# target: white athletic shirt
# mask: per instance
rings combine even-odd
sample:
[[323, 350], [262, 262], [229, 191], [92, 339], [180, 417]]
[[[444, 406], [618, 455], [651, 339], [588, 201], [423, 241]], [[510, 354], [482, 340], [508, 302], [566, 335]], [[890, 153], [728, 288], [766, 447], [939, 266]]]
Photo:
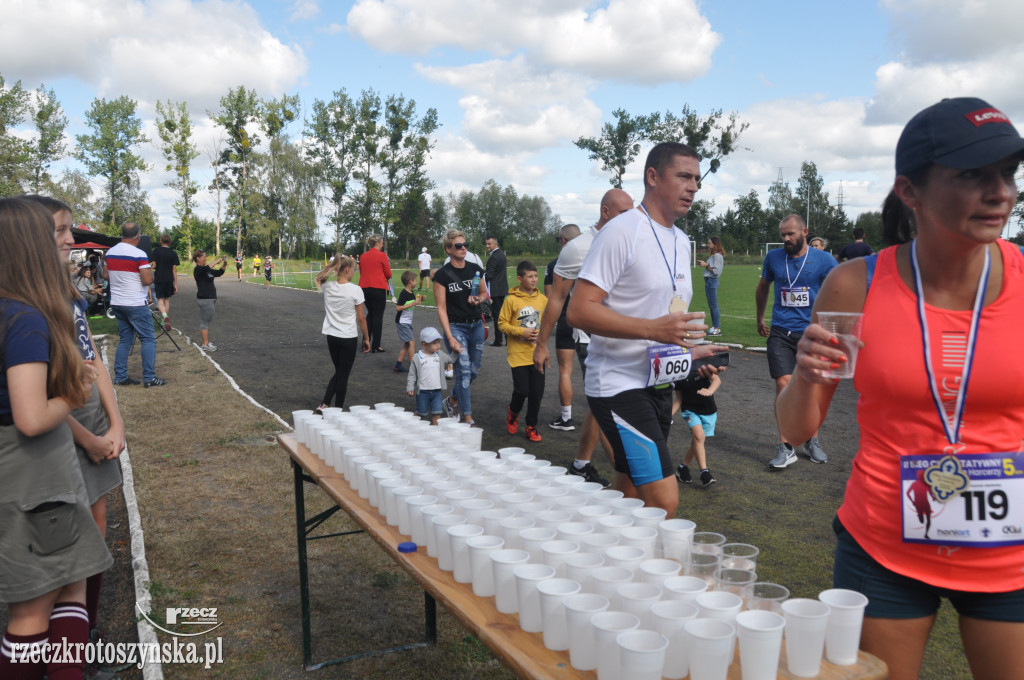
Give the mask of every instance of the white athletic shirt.
[[343, 338], [357, 337], [359, 332], [358, 321], [355, 309], [357, 305], [362, 304], [365, 298], [362, 288], [350, 282], [342, 284], [334, 280], [329, 280], [322, 285], [325, 310], [325, 317], [322, 329], [322, 334]]
[[[577, 278], [589, 281], [608, 294], [602, 304], [625, 316], [651, 319], [667, 315], [674, 294], [689, 304], [692, 297], [690, 242], [686, 234], [675, 227], [666, 227], [651, 221], [641, 209], [633, 209], [610, 220], [596, 236]], [[585, 391], [589, 397], [609, 397], [628, 390], [646, 387], [649, 371], [647, 348], [658, 343], [648, 340], [614, 339], [592, 334], [586, 366]], [[675, 293], [672, 269], [675, 273]]]
[[431, 261], [431, 256], [427, 253], [421, 253], [418, 258], [420, 270], [426, 270], [430, 269]]
[[598, 233], [597, 229], [592, 228], [566, 244], [559, 253], [553, 273], [567, 280], [577, 280], [581, 267], [591, 247], [595, 237]]

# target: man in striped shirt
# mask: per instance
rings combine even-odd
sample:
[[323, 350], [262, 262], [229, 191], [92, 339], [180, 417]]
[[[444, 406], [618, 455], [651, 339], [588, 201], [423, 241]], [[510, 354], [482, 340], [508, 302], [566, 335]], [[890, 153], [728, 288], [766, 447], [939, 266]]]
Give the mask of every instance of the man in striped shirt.
[[130, 222], [122, 227], [122, 241], [107, 252], [104, 276], [110, 281], [111, 308], [118, 323], [119, 342], [115, 356], [115, 385], [131, 385], [140, 383], [128, 376], [127, 360], [136, 336], [140, 339], [144, 387], [164, 386], [167, 382], [155, 376], [156, 338], [152, 314], [147, 304], [147, 290], [153, 279], [153, 271], [148, 256], [139, 247], [141, 232], [139, 226]]

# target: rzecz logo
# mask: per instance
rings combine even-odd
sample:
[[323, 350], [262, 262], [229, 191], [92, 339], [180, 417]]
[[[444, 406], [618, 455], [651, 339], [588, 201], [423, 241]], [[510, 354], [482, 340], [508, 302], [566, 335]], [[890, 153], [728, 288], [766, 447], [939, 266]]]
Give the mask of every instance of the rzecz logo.
[[172, 607], [166, 608], [165, 625], [160, 625], [154, 620], [136, 603], [136, 608], [145, 619], [156, 628], [168, 634], [183, 637], [204, 635], [216, 629], [222, 624], [217, 617], [218, 608], [214, 607], [197, 608], [191, 607]]

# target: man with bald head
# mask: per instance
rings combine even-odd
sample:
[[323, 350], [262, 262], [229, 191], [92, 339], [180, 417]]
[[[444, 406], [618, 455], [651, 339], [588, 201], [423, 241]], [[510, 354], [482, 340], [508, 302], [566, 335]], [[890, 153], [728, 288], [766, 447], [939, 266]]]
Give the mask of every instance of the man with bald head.
[[[556, 322], [568, 305], [568, 299], [581, 267], [597, 233], [611, 219], [633, 208], [632, 198], [626, 192], [619, 189], [610, 189], [601, 199], [599, 219], [590, 230], [567, 242], [559, 255], [553, 274], [553, 280], [534, 355], [535, 366], [543, 373], [551, 361], [547, 344]], [[601, 437], [600, 429], [589, 411], [584, 420], [576, 459], [569, 469], [570, 473], [582, 476], [587, 480], [609, 486], [609, 481], [599, 475], [591, 460], [598, 441]], [[575, 349], [582, 371], [586, 372], [585, 361], [589, 346], [589, 336], [581, 331], [574, 331]], [[548, 425], [555, 429], [572, 430], [575, 426], [561, 414], [559, 419]], [[611, 457], [611, 446], [604, 441], [605, 450]]]

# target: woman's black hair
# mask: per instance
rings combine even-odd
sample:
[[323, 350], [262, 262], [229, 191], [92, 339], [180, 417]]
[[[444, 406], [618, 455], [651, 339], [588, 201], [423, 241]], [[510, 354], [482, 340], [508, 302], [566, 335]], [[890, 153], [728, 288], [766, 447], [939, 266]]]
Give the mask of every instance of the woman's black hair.
[[[906, 206], [896, 193], [894, 187], [889, 193], [883, 203], [881, 212], [884, 241], [889, 245], [897, 245], [910, 242], [916, 235], [916, 225], [912, 211]], [[923, 186], [927, 178], [931, 165], [929, 165], [911, 173], [907, 177], [914, 186]]]

